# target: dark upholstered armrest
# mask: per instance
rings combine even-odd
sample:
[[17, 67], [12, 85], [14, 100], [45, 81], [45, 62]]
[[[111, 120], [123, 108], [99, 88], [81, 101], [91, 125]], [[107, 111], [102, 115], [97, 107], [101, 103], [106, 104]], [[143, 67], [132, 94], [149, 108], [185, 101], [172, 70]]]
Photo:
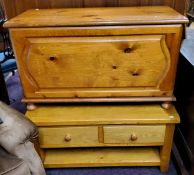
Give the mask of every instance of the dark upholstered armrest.
[[4, 148], [8, 153], [18, 157], [25, 161], [29, 167], [30, 170], [33, 175], [45, 175], [45, 172], [41, 161], [36, 151], [35, 151], [33, 143], [31, 141], [37, 137], [38, 135], [38, 130], [36, 126], [27, 118], [22, 114], [3, 103], [1, 101], [0, 104], [0, 135], [0, 146]]

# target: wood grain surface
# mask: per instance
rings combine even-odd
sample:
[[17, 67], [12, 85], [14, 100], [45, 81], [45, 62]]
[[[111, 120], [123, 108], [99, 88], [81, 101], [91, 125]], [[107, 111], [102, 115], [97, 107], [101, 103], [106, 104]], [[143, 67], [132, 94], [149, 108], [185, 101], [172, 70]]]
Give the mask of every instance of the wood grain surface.
[[[138, 126], [130, 125], [119, 125], [115, 126], [111, 125], [113, 126], [104, 126], [104, 143], [115, 143], [120, 144], [129, 143], [127, 144], [134, 143], [144, 144], [149, 143], [157, 143], [162, 145], [164, 141], [165, 131], [165, 125], [146, 125], [148, 126], [142, 125]], [[136, 136], [134, 140], [132, 136]]]
[[3, 27], [39, 27], [44, 26], [42, 27], [51, 26], [74, 26], [109, 25], [119, 25], [142, 24], [154, 24], [185, 23], [188, 21], [187, 18], [177, 12], [169, 7], [158, 6], [152, 7], [147, 6], [145, 7], [128, 7], [106, 8], [80, 8], [74, 9], [76, 8], [64, 9], [53, 9], [29, 10], [14, 18], [5, 23]]
[[160, 164], [160, 157], [157, 148], [94, 148], [78, 149], [72, 148], [74, 149], [51, 149], [46, 151], [46, 155], [45, 159], [44, 164], [46, 168], [68, 167], [87, 167], [108, 166], [159, 166]]
[[[98, 145], [98, 127], [92, 126], [87, 126], [83, 127], [39, 127], [39, 133], [40, 147], [48, 147], [52, 148], [59, 147], [76, 147], [91, 146]], [[64, 138], [68, 135], [69, 137], [69, 139], [68, 140]]]
[[136, 0], [87, 0], [19, 0], [21, 1], [15, 0], [2, 0], [1, 2], [5, 10], [5, 13], [8, 19], [9, 19], [29, 9], [34, 9], [41, 8], [39, 9], [46, 8], [69, 8], [90, 7], [111, 7], [132, 6], [151, 6], [162, 5], [169, 6], [175, 9], [179, 12], [183, 14], [184, 14], [188, 7], [187, 3], [186, 5], [187, 0]]
[[166, 131], [165, 135], [164, 144], [161, 148], [160, 151], [160, 158], [161, 162], [160, 169], [163, 173], [164, 172], [168, 171], [169, 163], [170, 159], [171, 151], [173, 140], [174, 133], [175, 127], [176, 126], [172, 124], [168, 124], [167, 126], [166, 124]]
[[159, 104], [151, 105], [142, 105], [135, 105], [78, 105], [55, 105], [50, 108], [50, 105], [46, 106], [37, 106], [37, 109], [33, 111], [27, 111], [26, 115], [38, 126], [46, 126], [81, 125], [89, 125], [112, 124], [151, 124], [179, 123], [180, 121], [178, 114], [173, 106], [168, 110], [163, 109]]
[[[25, 48], [23, 56], [28, 71], [27, 75], [31, 75], [30, 79], [34, 79], [34, 85], [42, 89], [46, 89], [57, 88], [61, 89], [66, 88], [118, 88], [141, 87], [156, 87], [160, 85], [169, 70], [170, 64], [170, 55], [166, 45], [164, 36], [160, 35], [143, 35], [139, 36], [121, 36], [99, 37], [65, 37], [32, 38], [26, 39], [28, 43]], [[67, 95], [60, 94], [58, 97], [67, 97]], [[47, 78], [44, 77], [46, 73]]]
[[[100, 97], [172, 97], [178, 52], [180, 45], [182, 26], [181, 25], [158, 25], [126, 26], [84, 27], [38, 28], [27, 28], [11, 29], [10, 32], [14, 49], [19, 67], [19, 71], [26, 101], [33, 100], [39, 102], [45, 102], [45, 99], [49, 101], [56, 102], [63, 101], [63, 97], [73, 98]], [[69, 47], [68, 51], [64, 48]], [[78, 65], [77, 61], [83, 66]], [[80, 52], [80, 49], [85, 52]], [[72, 101], [69, 98], [68, 102]]]

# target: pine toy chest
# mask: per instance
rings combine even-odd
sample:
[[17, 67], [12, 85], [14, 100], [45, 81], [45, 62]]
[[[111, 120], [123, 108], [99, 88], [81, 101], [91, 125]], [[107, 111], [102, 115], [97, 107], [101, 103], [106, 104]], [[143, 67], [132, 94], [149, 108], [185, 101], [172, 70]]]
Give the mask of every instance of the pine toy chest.
[[173, 90], [179, 51], [183, 28], [184, 24], [187, 23], [187, 18], [183, 16], [169, 7], [156, 6], [156, 7], [91, 8], [65, 9], [40, 9], [30, 10], [6, 22], [4, 26], [9, 28], [10, 35], [17, 60], [18, 67], [24, 92], [24, 101], [30, 103], [53, 102], [81, 102], [134, 101], [162, 101], [164, 102], [173, 101]]

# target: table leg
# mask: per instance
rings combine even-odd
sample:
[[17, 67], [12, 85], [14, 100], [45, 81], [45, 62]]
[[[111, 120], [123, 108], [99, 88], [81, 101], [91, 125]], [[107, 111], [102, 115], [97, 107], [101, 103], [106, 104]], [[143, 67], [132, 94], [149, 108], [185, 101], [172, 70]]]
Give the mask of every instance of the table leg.
[[174, 132], [175, 126], [174, 124], [169, 124], [167, 125], [166, 126], [166, 130], [165, 135], [164, 144], [161, 148], [160, 152], [161, 162], [160, 168], [162, 172], [167, 172], [168, 170], [170, 157], [172, 145]]

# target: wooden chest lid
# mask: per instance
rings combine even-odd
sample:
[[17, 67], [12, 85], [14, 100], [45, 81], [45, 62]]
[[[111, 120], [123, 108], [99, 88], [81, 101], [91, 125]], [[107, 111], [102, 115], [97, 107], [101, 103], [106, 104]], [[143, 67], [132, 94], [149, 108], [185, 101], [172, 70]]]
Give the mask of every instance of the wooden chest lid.
[[49, 9], [37, 9], [29, 10], [10, 20], [5, 23], [4, 27], [10, 28], [21, 27], [35, 27], [68, 26], [100, 26], [104, 25], [111, 26], [116, 25], [153, 24], [168, 24], [187, 23], [188, 21], [186, 17], [180, 14], [173, 9], [169, 7], [161, 6], [147, 6], [145, 7], [123, 7], [101, 8], [83, 8]]

